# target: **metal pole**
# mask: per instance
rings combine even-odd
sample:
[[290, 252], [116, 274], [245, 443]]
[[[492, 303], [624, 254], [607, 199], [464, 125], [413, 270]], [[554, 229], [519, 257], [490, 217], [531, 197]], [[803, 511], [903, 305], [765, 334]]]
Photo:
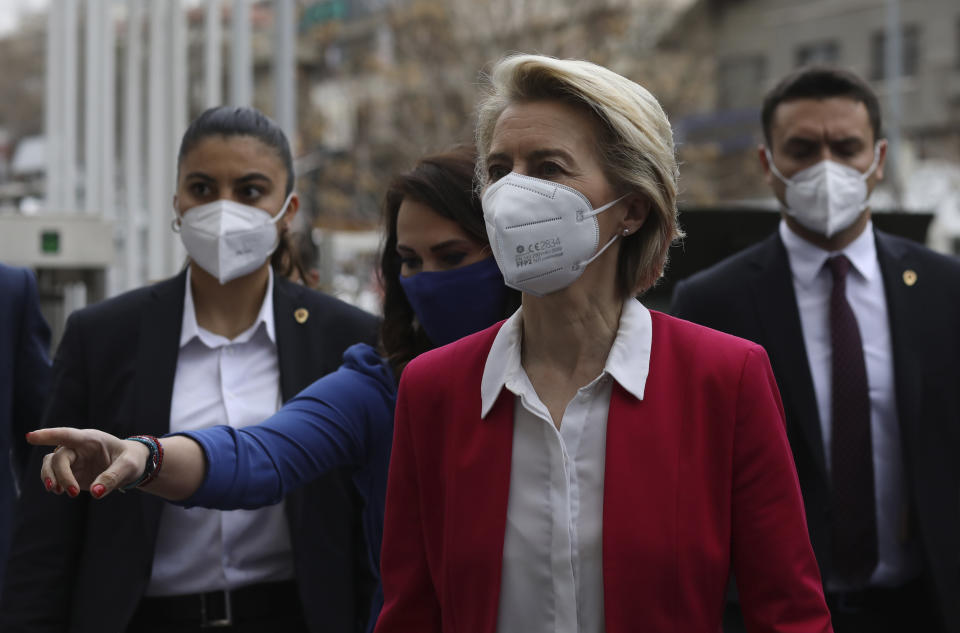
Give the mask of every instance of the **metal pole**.
[[205, 98], [204, 103], [206, 108], [214, 107], [223, 104], [222, 87], [222, 16], [220, 0], [206, 0], [206, 8], [204, 30], [204, 78]]
[[230, 104], [236, 106], [246, 106], [252, 103], [252, 69], [250, 44], [250, 7], [249, 0], [234, 0], [232, 18], [231, 69]]
[[166, 150], [169, 131], [167, 99], [167, 71], [166, 20], [168, 3], [164, 0], [148, 2], [150, 31], [149, 37], [148, 84], [147, 200], [148, 218], [148, 280], [158, 280], [168, 275], [169, 269], [167, 259], [168, 247], [171, 231], [170, 222], [173, 217], [170, 194], [169, 183], [165, 177], [169, 156]]
[[274, 60], [275, 94], [275, 115], [278, 123], [287, 136], [293, 150], [296, 142], [296, 51], [295, 0], [275, 0], [276, 29], [274, 46], [275, 50]]
[[63, 29], [64, 25], [63, 13], [51, 7], [47, 12], [45, 98], [44, 104], [45, 110], [44, 132], [45, 140], [45, 206], [48, 211], [63, 211], [65, 196], [63, 186], [62, 160], [63, 150], [63, 117], [64, 97], [63, 66], [64, 56], [62, 52], [64, 41]]
[[85, 31], [84, 116], [85, 120], [84, 141], [84, 213], [91, 215], [101, 213], [100, 174], [101, 133], [100, 129], [103, 88], [101, 77], [103, 67], [101, 34], [102, 24], [102, 0], [86, 0]]
[[142, 43], [143, 25], [143, 0], [128, 0], [128, 9], [124, 98], [124, 173], [126, 201], [124, 252], [125, 282], [127, 290], [142, 285], [144, 265], [141, 233], [143, 201], [142, 166], [141, 157], [143, 152], [142, 109], [142, 73], [143, 51]]
[[902, 200], [901, 196], [902, 192], [900, 178], [901, 124], [902, 110], [901, 79], [903, 70], [902, 65], [903, 55], [902, 30], [899, 0], [886, 0], [886, 46], [884, 52], [885, 77], [887, 92], [887, 133], [888, 146], [885, 171], [891, 185], [897, 207], [901, 206]]
[[[99, 125], [100, 137], [96, 140], [100, 148], [99, 188], [100, 200], [100, 212], [103, 218], [113, 220], [116, 215], [116, 180], [115, 176], [116, 144], [115, 120], [116, 104], [116, 80], [114, 4], [113, 0], [102, 0], [100, 16], [101, 22], [100, 56], [102, 61], [100, 89], [102, 93]], [[106, 272], [105, 279], [107, 296], [116, 295], [122, 288], [121, 270], [122, 261], [114, 260]], [[114, 224], [114, 244], [122, 235], [122, 229]]]
[[102, 97], [99, 128], [100, 132], [101, 161], [99, 190], [103, 217], [109, 219], [115, 219], [116, 183], [115, 172], [116, 142], [115, 118], [116, 108], [116, 78], [115, 41], [116, 43], [113, 0], [103, 0], [102, 9], [101, 55], [102, 59], [101, 85]]
[[[169, 0], [170, 8], [170, 35], [169, 44], [171, 49], [170, 88], [169, 95], [170, 99], [171, 129], [167, 138], [166, 165], [166, 186], [170, 188], [166, 199], [176, 190], [176, 164], [179, 140], [187, 128], [187, 72], [186, 17], [180, 0]], [[181, 241], [177, 235], [168, 234], [171, 270], [176, 270], [186, 257], [186, 252]], [[169, 217], [174, 217], [168, 207]]]
[[77, 209], [76, 185], [77, 155], [77, 142], [78, 96], [77, 83], [79, 51], [78, 44], [78, 4], [72, 0], [61, 4], [64, 22], [62, 54], [63, 82], [62, 134], [61, 169], [64, 197], [60, 212], [74, 213]]

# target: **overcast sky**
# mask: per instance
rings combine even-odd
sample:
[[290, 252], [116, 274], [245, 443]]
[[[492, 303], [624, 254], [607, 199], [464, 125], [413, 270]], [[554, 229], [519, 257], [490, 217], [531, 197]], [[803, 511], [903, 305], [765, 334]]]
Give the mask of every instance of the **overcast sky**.
[[0, 36], [5, 35], [16, 27], [22, 14], [33, 12], [43, 8], [47, 6], [49, 0], [0, 0]]

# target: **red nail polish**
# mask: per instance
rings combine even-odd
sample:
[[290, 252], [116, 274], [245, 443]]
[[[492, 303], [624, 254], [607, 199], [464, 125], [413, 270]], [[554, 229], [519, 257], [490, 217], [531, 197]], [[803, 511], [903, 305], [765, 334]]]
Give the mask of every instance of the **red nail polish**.
[[53, 487], [53, 483], [51, 479], [47, 477], [44, 481], [45, 485], [47, 491], [50, 491]]
[[69, 486], [68, 489], [68, 494], [72, 497], [76, 497], [79, 493], [79, 491], [77, 487], [73, 486]]
[[60, 494], [64, 491], [63, 490], [60, 484], [56, 484], [54, 490], [56, 494]]
[[98, 498], [102, 497], [105, 492], [105, 486], [101, 484], [95, 484], [91, 489], [91, 494], [95, 497], [93, 498]]
[[28, 439], [31, 433], [32, 432], [26, 432], [24, 437]]

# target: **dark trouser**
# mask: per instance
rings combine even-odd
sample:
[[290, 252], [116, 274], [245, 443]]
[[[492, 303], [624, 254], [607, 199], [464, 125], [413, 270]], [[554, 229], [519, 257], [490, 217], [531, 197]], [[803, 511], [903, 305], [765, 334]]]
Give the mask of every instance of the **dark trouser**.
[[127, 628], [127, 633], [309, 633], [303, 614], [296, 583], [292, 581], [252, 585], [229, 592], [219, 592], [163, 597], [144, 597]]
[[[944, 630], [939, 618], [935, 601], [922, 581], [916, 580], [896, 588], [869, 588], [861, 591], [842, 593], [827, 592], [826, 597], [832, 618], [834, 633], [936, 633]], [[738, 603], [728, 603], [723, 620], [723, 633], [742, 633], [746, 630]]]

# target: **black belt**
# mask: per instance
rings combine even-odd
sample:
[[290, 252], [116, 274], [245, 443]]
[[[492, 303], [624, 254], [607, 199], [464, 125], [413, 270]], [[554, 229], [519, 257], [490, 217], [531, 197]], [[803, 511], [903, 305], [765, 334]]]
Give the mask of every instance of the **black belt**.
[[302, 614], [296, 581], [286, 581], [251, 585], [230, 591], [216, 591], [185, 595], [144, 597], [137, 608], [137, 616], [156, 621], [194, 622], [203, 628], [218, 628], [231, 626], [237, 621], [281, 615]]

